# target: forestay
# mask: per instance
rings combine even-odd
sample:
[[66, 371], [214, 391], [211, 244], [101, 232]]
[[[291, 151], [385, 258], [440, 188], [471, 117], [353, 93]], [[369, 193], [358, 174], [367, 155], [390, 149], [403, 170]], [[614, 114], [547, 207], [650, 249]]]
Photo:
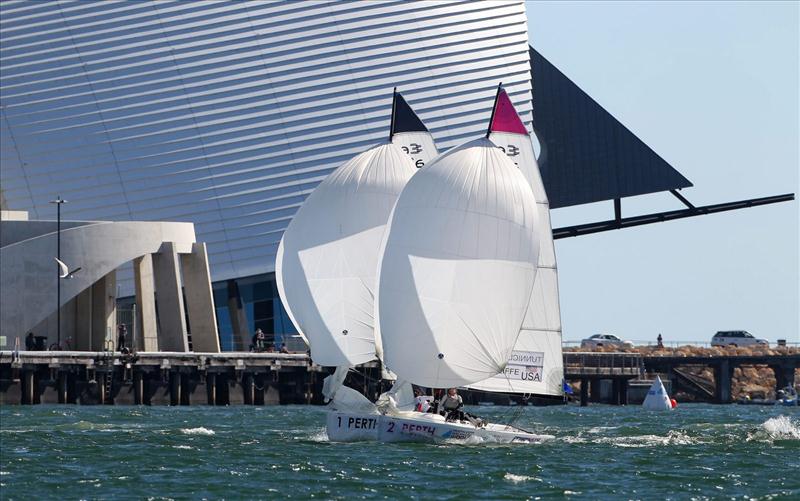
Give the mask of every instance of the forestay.
[[337, 168], [315, 189], [298, 211], [283, 235], [276, 258], [276, 279], [282, 302], [299, 333], [304, 336], [311, 349], [311, 356], [316, 363], [327, 366], [351, 366], [375, 359], [374, 318], [374, 299], [379, 250], [390, 213], [399, 194], [416, 169], [408, 156], [395, 144], [383, 144], [370, 149]]
[[409, 182], [397, 201], [388, 230], [378, 280], [377, 315], [384, 351], [384, 363], [401, 378], [418, 385], [438, 388], [464, 385], [485, 379], [502, 371], [517, 339], [533, 287], [539, 250], [536, 204], [531, 188], [513, 162], [487, 139], [483, 138], [454, 148], [419, 171]]
[[563, 368], [562, 337], [557, 268], [548, 201], [529, 134], [504, 89], [500, 88], [496, 100], [489, 131], [489, 139], [519, 167], [533, 190], [539, 219], [538, 232], [540, 247], [537, 276], [519, 337], [506, 367], [502, 373], [470, 386], [470, 388], [485, 391], [545, 395], [562, 395]]

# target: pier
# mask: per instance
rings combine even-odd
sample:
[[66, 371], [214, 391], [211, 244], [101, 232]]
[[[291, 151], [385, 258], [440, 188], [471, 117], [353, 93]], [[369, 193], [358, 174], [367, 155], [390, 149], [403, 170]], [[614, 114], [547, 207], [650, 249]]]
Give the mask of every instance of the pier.
[[628, 389], [631, 380], [639, 378], [643, 372], [643, 356], [636, 353], [564, 352], [564, 378], [568, 381], [580, 380], [580, 406], [587, 406], [591, 395], [593, 401], [599, 401], [601, 381], [611, 381], [611, 394], [610, 403], [617, 405], [628, 405]]
[[[322, 404], [321, 388], [324, 378], [333, 370], [313, 363], [306, 353], [259, 353], [237, 352], [211, 353], [147, 352], [124, 354], [118, 352], [56, 351], [0, 351], [0, 404], [161, 405], [247, 405]], [[580, 405], [596, 402], [625, 405], [647, 385], [643, 379], [658, 373], [672, 387], [696, 394], [702, 402], [729, 403], [733, 398], [731, 389], [733, 370], [738, 367], [757, 365], [770, 367], [775, 374], [776, 390], [795, 383], [795, 371], [800, 365], [800, 354], [707, 356], [656, 356], [633, 353], [564, 352], [565, 380], [581, 382]], [[361, 366], [348, 376], [348, 385], [358, 389], [374, 400], [387, 385], [382, 382], [380, 364], [376, 361]], [[709, 367], [714, 371], [714, 382], [710, 383], [691, 374], [688, 368]]]
[[4, 351], [0, 353], [0, 404], [43, 404], [72, 403], [84, 405], [107, 404], [128, 405], [261, 405], [298, 403], [321, 404], [320, 388], [328, 370], [311, 362], [306, 354], [256, 353], [197, 353], [141, 352], [134, 354], [66, 351], [56, 352], [14, 352]]

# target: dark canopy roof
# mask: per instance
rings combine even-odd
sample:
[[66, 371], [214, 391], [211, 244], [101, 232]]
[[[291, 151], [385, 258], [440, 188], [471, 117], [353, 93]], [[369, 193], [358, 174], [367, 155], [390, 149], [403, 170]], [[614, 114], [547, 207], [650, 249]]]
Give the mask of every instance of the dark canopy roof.
[[693, 186], [690, 182], [535, 50], [531, 47], [530, 54], [532, 68], [533, 120], [534, 129], [542, 147], [539, 165], [551, 208], [564, 207]]

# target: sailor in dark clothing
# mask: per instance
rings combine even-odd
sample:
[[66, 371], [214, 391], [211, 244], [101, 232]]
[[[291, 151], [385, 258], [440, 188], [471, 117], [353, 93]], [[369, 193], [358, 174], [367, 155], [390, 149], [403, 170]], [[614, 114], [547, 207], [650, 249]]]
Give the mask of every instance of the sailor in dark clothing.
[[127, 328], [126, 328], [125, 324], [118, 324], [118, 334], [117, 351], [122, 352], [125, 348]]
[[444, 412], [446, 420], [451, 421], [464, 419], [463, 406], [463, 399], [457, 392], [457, 388], [450, 388], [447, 393], [447, 395], [443, 397], [439, 403], [439, 410]]
[[25, 347], [27, 351], [31, 351], [35, 350], [35, 341], [33, 332], [29, 332], [26, 337], [25, 340]]

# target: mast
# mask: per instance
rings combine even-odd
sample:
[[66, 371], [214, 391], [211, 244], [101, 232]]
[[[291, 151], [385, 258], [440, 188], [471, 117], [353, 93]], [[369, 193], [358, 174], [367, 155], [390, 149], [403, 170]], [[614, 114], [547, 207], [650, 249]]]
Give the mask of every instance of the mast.
[[392, 109], [390, 121], [390, 126], [389, 141], [391, 142], [394, 135], [395, 127], [396, 108], [397, 102], [397, 87], [394, 87], [393, 92], [392, 105]]
[[497, 107], [499, 97], [502, 90], [502, 82], [499, 82], [497, 89], [495, 98], [493, 103], [492, 110], [489, 122], [487, 127], [486, 138], [488, 138], [492, 131], [492, 127]]

